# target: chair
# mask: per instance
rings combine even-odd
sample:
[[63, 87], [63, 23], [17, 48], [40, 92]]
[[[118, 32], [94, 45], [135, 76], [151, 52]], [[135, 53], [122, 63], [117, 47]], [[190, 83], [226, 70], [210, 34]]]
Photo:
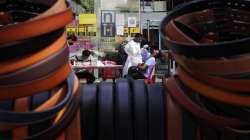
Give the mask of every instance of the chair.
[[154, 75], [155, 71], [155, 65], [154, 65], [151, 70], [149, 76], [148, 75], [147, 80], [146, 78], [144, 82], [147, 84], [151, 84], [155, 83], [155, 79]]
[[[101, 75], [103, 76], [101, 76], [104, 81], [107, 79], [113, 79], [113, 81], [116, 81], [114, 80], [120, 76], [120, 71], [118, 69], [106, 68], [102, 70], [102, 74]], [[106, 60], [102, 62], [104, 63], [102, 64], [107, 65], [116, 65], [117, 63], [113, 61]]]

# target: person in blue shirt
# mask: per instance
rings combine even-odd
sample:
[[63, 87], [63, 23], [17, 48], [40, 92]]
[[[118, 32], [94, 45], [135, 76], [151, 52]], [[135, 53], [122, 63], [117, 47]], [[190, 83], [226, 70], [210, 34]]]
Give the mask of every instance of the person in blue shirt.
[[144, 54], [142, 54], [142, 57], [144, 61], [144, 63], [142, 63], [135, 67], [131, 67], [131, 69], [129, 69], [129, 73], [128, 71], [129, 76], [133, 78], [134, 79], [145, 79], [149, 78], [150, 75], [151, 77], [154, 72], [155, 67], [156, 63], [155, 56], [157, 54], [154, 49], [153, 49], [149, 47], [146, 52], [144, 49]]

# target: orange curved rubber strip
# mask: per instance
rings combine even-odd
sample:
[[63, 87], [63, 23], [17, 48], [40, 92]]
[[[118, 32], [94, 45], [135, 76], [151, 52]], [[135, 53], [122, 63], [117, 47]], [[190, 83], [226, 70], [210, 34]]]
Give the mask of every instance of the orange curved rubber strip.
[[66, 136], [66, 140], [81, 140], [81, 129], [80, 124], [81, 126], [80, 120], [81, 116], [80, 115], [80, 108], [78, 108], [75, 116], [70, 125], [67, 127], [65, 132], [64, 132]]
[[[67, 107], [64, 107], [58, 114], [55, 119], [53, 123], [54, 123], [54, 124], [58, 122], [66, 111], [67, 109]], [[74, 83], [73, 94], [75, 95], [76, 94], [78, 89], [80, 85], [79, 86], [79, 81], [77, 77], [75, 75], [74, 78]]]
[[66, 140], [65, 134], [63, 133], [57, 138], [55, 139], [57, 140]]
[[[183, 69], [184, 69], [193, 77], [199, 80], [212, 86], [213, 86], [226, 90], [238, 92], [249, 94], [250, 88], [250, 80], [248, 79], [228, 79], [215, 76], [213, 76], [207, 75], [197, 71], [194, 69], [191, 70], [184, 67]], [[182, 69], [181, 70], [182, 72]]]
[[232, 92], [226, 91], [210, 86], [206, 85], [206, 84], [199, 81], [190, 76], [184, 71], [180, 71], [180, 70], [179, 66], [177, 69], [177, 73], [182, 82], [187, 86], [193, 90], [197, 92], [203, 96], [225, 103], [230, 104], [241, 106], [249, 107], [250, 105], [250, 96], [240, 96], [239, 94]]
[[[78, 107], [77, 112], [74, 119], [73, 119], [71, 123], [66, 130], [65, 135], [67, 140], [81, 140], [81, 133], [80, 129], [81, 131], [80, 124], [80, 110]], [[74, 94], [78, 92], [77, 91], [79, 88], [80, 84], [79, 84], [80, 82], [76, 76], [75, 75], [75, 80], [76, 86], [74, 86]]]
[[[238, 61], [234, 59], [229, 61], [224, 60], [213, 60], [216, 62], [213, 62], [217, 65], [210, 65], [206, 63], [213, 63], [212, 59], [210, 60], [200, 60], [188, 59], [183, 56], [173, 53], [171, 53], [174, 57], [177, 62], [194, 77], [200, 80], [210, 84], [216, 87], [221, 88], [228, 90], [244, 92], [249, 92], [250, 90], [250, 80], [246, 79], [240, 79], [242, 80], [236, 79], [228, 79], [222, 78], [215, 76], [210, 76], [210, 74], [220, 74], [225, 74], [225, 71], [230, 72], [228, 71], [235, 72], [236, 70], [234, 69], [240, 69], [243, 67], [236, 67], [238, 66], [234, 64]], [[250, 60], [250, 58], [248, 61], [243, 58], [242, 59], [243, 63], [242, 66], [245, 62], [249, 64], [249, 65], [245, 65], [246, 68], [250, 66]], [[231, 69], [230, 70], [229, 66], [224, 66], [227, 65], [231, 65], [235, 67]], [[223, 70], [222, 72], [218, 73], [218, 70]], [[211, 71], [210, 72], [211, 69], [215, 69]], [[237, 70], [237, 71], [241, 71], [242, 70]]]
[[214, 59], [192, 59], [172, 52], [171, 54], [173, 55], [175, 60], [181, 65], [189, 69], [195, 69], [195, 70], [205, 74], [219, 75], [223, 75], [238, 74], [250, 72], [250, 58], [249, 54], [245, 55], [238, 56], [231, 59], [220, 58]]
[[[53, 95], [50, 99], [41, 105], [37, 108], [36, 108], [34, 112], [44, 111], [45, 110], [55, 105], [60, 102], [61, 98], [62, 99], [66, 92], [66, 85], [63, 85], [63, 86], [56, 90], [55, 89], [55, 93], [52, 93]], [[24, 131], [26, 127], [20, 126], [21, 125], [10, 124], [0, 123], [0, 131], [4, 131], [13, 129], [14, 131], [16, 130], [15, 134], [15, 138], [23, 138], [25, 135]], [[27, 106], [23, 99], [25, 99], [28, 97], [22, 97], [24, 98], [17, 99], [16, 102], [19, 103], [19, 104], [16, 104], [21, 106], [16, 107], [16, 111], [23, 112], [29, 111], [22, 108], [25, 108], [22, 106]], [[75, 85], [74, 83], [73, 95], [75, 95], [77, 94], [77, 90], [79, 90], [79, 85], [80, 87], [79, 81], [75, 75], [74, 80]], [[59, 112], [56, 118], [58, 119], [55, 122], [55, 123], [60, 120], [60, 119], [64, 114], [65, 112], [68, 108], [68, 106], [66, 106]], [[60, 139], [65, 137], [65, 135], [62, 135], [58, 138]], [[19, 108], [23, 109], [21, 110]], [[20, 104], [20, 103], [22, 103], [21, 105]], [[16, 131], [19, 130], [21, 131]]]
[[1, 27], [0, 28], [0, 44], [8, 43], [11, 42], [25, 39], [36, 36], [51, 32], [61, 28], [68, 24], [72, 19], [73, 18], [71, 9], [69, 8], [64, 11], [47, 17], [40, 18], [36, 20], [33, 20], [17, 24], [13, 25], [9, 25]]
[[215, 19], [214, 10], [210, 9], [205, 10], [196, 12], [194, 12], [185, 14], [176, 18], [175, 20], [184, 23], [182, 24], [187, 24], [189, 25], [194, 23], [198, 23], [206, 21], [210, 21]]
[[71, 71], [71, 69], [70, 64], [66, 64], [53, 73], [50, 74], [40, 79], [26, 83], [16, 85], [6, 86], [0, 86], [0, 101], [2, 100], [6, 100], [18, 98], [27, 96], [31, 96], [40, 92], [49, 90], [57, 86], [65, 80], [68, 76]]
[[[79, 133], [80, 131], [80, 119], [79, 108], [78, 110], [75, 117], [72, 121], [71, 123], [65, 131], [61, 134], [60, 135], [56, 140], [81, 140], [81, 133]], [[58, 114], [54, 120], [53, 124], [54, 123], [55, 124], [59, 121], [66, 111], [67, 109], [67, 107], [66, 107], [62, 109]], [[78, 89], [79, 89], [80, 84], [78, 83], [80, 83], [77, 77], [75, 75], [74, 80], [74, 87], [73, 92], [74, 96], [76, 94]], [[70, 135], [72, 137], [69, 137], [69, 133]]]
[[[67, 7], [65, 1], [66, 0], [63, 0], [63, 3], [62, 0], [54, 0], [56, 1], [53, 6], [52, 6], [47, 10], [35, 17], [29, 20], [34, 20], [42, 18], [48, 16], [64, 11], [66, 8], [67, 10]], [[38, 3], [42, 3], [46, 1], [41, 1]]]
[[64, 84], [64, 86], [60, 88], [57, 92], [55, 92], [53, 96], [41, 105], [34, 110], [36, 112], [44, 111], [45, 110], [52, 107], [58, 103], [61, 101], [59, 100], [62, 100], [65, 95], [66, 91], [66, 87]]
[[0, 75], [3, 74], [8, 73], [24, 68], [42, 60], [52, 55], [57, 52], [64, 47], [65, 47], [66, 39], [66, 33], [64, 33], [64, 34], [49, 46], [42, 50], [34, 54], [29, 55], [19, 58], [9, 60], [1, 62], [0, 63]]
[[[166, 132], [167, 130], [167, 136], [166, 136], [169, 140], [173, 139], [174, 140], [183, 140], [183, 134], [182, 136], [183, 130], [183, 112], [180, 107], [177, 103], [173, 101], [172, 97], [168, 94], [166, 94], [166, 111], [167, 109], [166, 117], [167, 127]], [[174, 120], [176, 121], [171, 121]]]
[[198, 45], [198, 42], [195, 41], [188, 36], [184, 33], [181, 31], [180, 30], [174, 23], [172, 19], [167, 25], [165, 28], [165, 32], [168, 33], [167, 35], [169, 38], [170, 39], [175, 41], [188, 43], [196, 45]]
[[[45, 102], [34, 110], [34, 112], [44, 111], [45, 110], [52, 107], [58, 103], [59, 103], [61, 99], [65, 96], [66, 90], [66, 85], [63, 85], [63, 86], [53, 91], [52, 92], [52, 97]], [[0, 123], [0, 131], [6, 131], [16, 128], [20, 128], [20, 125], [11, 124], [5, 123]], [[20, 99], [16, 99], [16, 103], [17, 101], [18, 100]], [[17, 109], [16, 111], [18, 111]], [[26, 111], [28, 111], [27, 109]]]
[[12, 15], [11, 17], [10, 13], [4, 12], [0, 12], [0, 23], [1, 25], [5, 25], [9, 24], [13, 22]]
[[169, 94], [175, 102], [185, 110], [186, 110], [190, 111], [193, 115], [214, 125], [215, 126], [220, 126], [220, 128], [225, 127], [243, 128], [247, 128], [249, 127], [249, 123], [247, 123], [244, 121], [228, 117], [217, 115], [212, 113], [208, 111], [203, 109], [201, 106], [196, 103], [195, 103], [189, 98], [178, 84], [175, 78], [174, 77], [170, 77], [172, 78], [167, 79], [164, 85]]
[[[15, 108], [14, 106], [16, 112], [25, 112], [29, 111], [29, 105], [30, 107], [29, 102], [30, 104], [29, 100], [29, 97], [26, 97], [22, 98], [15, 100], [15, 106], [14, 104]], [[17, 128], [13, 130], [13, 139], [20, 139], [24, 138], [28, 136], [28, 126], [22, 126], [24, 127]]]
[[[54, 124], [58, 123], [58, 122], [62, 117], [64, 114], [65, 112], [66, 114], [67, 107], [64, 107], [57, 115], [54, 120], [53, 123]], [[76, 95], [77, 91], [78, 90], [80, 85], [79, 86], [79, 81], [77, 77], [75, 75], [74, 81], [74, 85], [73, 94]], [[60, 134], [58, 138], [55, 140], [65, 140], [67, 135], [66, 136], [67, 132], [66, 133], [67, 129], [66, 128], [66, 131]], [[73, 120], [72, 121], [70, 125], [71, 126], [75, 119]], [[78, 122], [78, 126], [79, 124], [81, 122]], [[73, 131], [77, 131], [79, 130], [75, 130]]]

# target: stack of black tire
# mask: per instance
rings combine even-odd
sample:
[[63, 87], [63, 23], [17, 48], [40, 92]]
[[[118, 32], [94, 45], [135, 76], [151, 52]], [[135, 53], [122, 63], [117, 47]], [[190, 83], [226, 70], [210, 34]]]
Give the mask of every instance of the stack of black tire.
[[115, 83], [103, 82], [99, 84], [85, 85], [84, 84], [82, 88], [83, 92], [81, 103], [81, 110], [82, 126], [81, 130], [85, 140], [166, 140], [165, 131], [165, 127], [166, 121], [165, 116], [165, 107], [166, 103], [165, 96], [162, 85], [158, 84], [146, 85], [143, 80], [130, 81], [126, 79], [119, 79]]

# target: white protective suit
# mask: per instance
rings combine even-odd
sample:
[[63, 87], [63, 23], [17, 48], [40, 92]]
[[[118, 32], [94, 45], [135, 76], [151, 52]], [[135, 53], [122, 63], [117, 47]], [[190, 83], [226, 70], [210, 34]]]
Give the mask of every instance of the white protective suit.
[[137, 66], [137, 65], [142, 63], [142, 58], [141, 54], [140, 43], [138, 43], [133, 40], [129, 41], [127, 45], [125, 45], [124, 49], [128, 56], [123, 69], [123, 76], [127, 75], [128, 73], [128, 69], [132, 66]]

